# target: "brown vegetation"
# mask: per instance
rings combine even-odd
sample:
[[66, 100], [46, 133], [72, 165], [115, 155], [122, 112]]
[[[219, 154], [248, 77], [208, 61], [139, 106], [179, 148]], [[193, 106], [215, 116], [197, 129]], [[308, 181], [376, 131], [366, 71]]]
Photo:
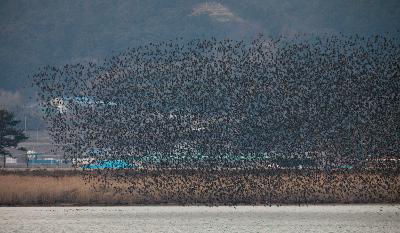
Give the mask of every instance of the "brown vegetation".
[[[128, 172], [110, 172], [99, 174], [93, 172], [73, 171], [41, 171], [0, 171], [0, 205], [82, 205], [153, 204], [193, 204], [216, 205], [245, 204], [298, 204], [333, 203], [400, 203], [400, 174], [396, 172], [336, 172], [329, 174], [318, 171], [309, 172], [289, 171], [261, 171], [200, 171]], [[108, 179], [103, 179], [106, 174]]]

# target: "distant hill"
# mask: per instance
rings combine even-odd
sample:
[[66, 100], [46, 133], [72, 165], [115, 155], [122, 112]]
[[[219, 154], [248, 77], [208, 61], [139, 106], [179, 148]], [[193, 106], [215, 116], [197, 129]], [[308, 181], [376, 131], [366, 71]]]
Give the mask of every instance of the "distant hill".
[[28, 76], [44, 65], [57, 65], [86, 61], [101, 62], [103, 58], [126, 48], [154, 41], [167, 40], [182, 36], [186, 39], [215, 36], [220, 38], [245, 39], [253, 38], [255, 34], [276, 35], [280, 34], [337, 32], [348, 33], [375, 33], [392, 32], [400, 28], [400, 2], [396, 0], [375, 1], [369, 0], [360, 1], [350, 0], [327, 1], [293, 0], [277, 0], [267, 1], [261, 0], [239, 1], [155, 0], [143, 1], [114, 1], [99, 0], [97, 1], [2, 1], [0, 5], [0, 51], [2, 55], [0, 59], [0, 89], [12, 90], [21, 89], [27, 82]]

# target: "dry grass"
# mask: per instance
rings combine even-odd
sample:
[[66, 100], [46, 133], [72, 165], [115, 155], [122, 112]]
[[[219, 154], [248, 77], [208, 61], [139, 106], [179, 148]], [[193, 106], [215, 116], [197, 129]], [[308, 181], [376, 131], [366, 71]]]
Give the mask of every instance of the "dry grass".
[[210, 205], [233, 204], [263, 204], [278, 203], [287, 204], [340, 203], [400, 203], [400, 174], [375, 172], [361, 173], [348, 173], [338, 172], [328, 175], [321, 172], [316, 172], [304, 174], [296, 172], [280, 172], [276, 173], [264, 172], [193, 172], [185, 173], [180, 171], [170, 172], [131, 173], [120, 177], [115, 174], [109, 174], [106, 181], [102, 181], [102, 176], [91, 174], [92, 181], [87, 184], [88, 173], [71, 171], [67, 172], [40, 171], [38, 172], [0, 172], [0, 205], [82, 205], [153, 204], [201, 204]]
[[79, 205], [102, 204], [131, 204], [135, 203], [135, 199], [134, 195], [124, 196], [111, 190], [106, 189], [102, 189], [100, 185], [96, 184], [92, 185], [86, 184], [81, 175], [74, 175], [57, 177], [53, 176], [30, 176], [8, 175], [0, 175], [0, 205]]

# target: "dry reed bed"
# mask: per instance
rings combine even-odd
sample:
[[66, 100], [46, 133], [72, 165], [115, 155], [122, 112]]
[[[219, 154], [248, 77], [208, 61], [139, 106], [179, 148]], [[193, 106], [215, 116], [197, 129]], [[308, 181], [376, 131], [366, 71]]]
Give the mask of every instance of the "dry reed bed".
[[[223, 172], [211, 171], [175, 171], [153, 172], [109, 172], [100, 175], [94, 172], [72, 171], [41, 171], [10, 172], [0, 171], [0, 205], [84, 205], [157, 204], [193, 204], [216, 205], [247, 204], [303, 204], [326, 203], [400, 203], [400, 174], [396, 172], [335, 172], [328, 174], [321, 172], [274, 172], [268, 171], [264, 172], [228, 171]], [[107, 178], [103, 179], [105, 174]]]

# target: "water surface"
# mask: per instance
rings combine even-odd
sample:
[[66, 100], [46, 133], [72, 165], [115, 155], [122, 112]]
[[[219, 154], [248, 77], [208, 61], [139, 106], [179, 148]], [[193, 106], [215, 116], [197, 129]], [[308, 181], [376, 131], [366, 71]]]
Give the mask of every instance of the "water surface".
[[318, 206], [281, 206], [265, 207], [261, 206], [215, 207], [197, 207], [159, 206], [117, 207], [0, 207], [0, 232], [92, 232], [102, 233], [115, 232], [187, 232], [191, 233], [206, 232], [301, 232], [358, 232], [362, 233], [391, 232], [400, 232], [400, 205], [340, 205], [332, 206], [320, 205]]

